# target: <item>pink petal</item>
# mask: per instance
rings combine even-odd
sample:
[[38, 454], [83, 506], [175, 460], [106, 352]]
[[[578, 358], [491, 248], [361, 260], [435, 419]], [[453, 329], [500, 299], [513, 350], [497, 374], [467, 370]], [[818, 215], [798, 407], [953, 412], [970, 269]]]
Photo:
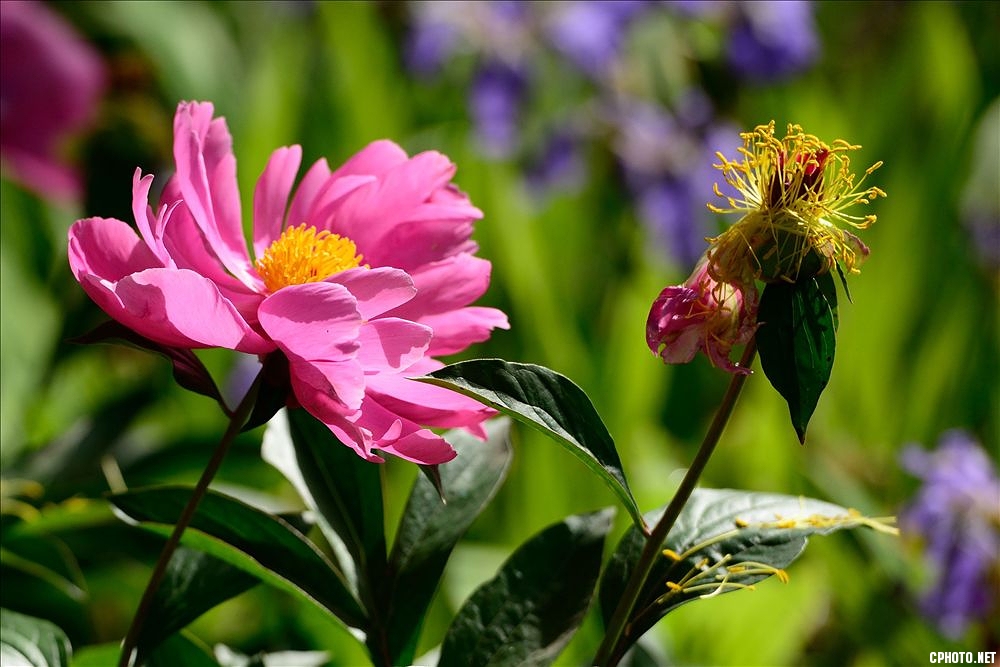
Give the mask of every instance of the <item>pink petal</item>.
[[407, 161], [408, 157], [405, 151], [391, 140], [379, 140], [369, 144], [364, 148], [346, 161], [343, 165], [334, 172], [334, 178], [340, 178], [351, 175], [365, 175], [380, 176], [389, 170]]
[[310, 208], [304, 220], [307, 224], [320, 229], [343, 234], [333, 227], [336, 212], [349, 195], [362, 187], [375, 182], [375, 177], [368, 175], [352, 175], [339, 178], [330, 178], [326, 184], [317, 192]]
[[659, 353], [664, 362], [676, 364], [690, 363], [702, 345], [704, 337], [704, 329], [693, 326], [681, 330], [676, 334], [661, 341], [663, 348]]
[[176, 178], [185, 203], [206, 240], [224, 266], [236, 277], [249, 285], [254, 283], [250, 277], [250, 263], [242, 228], [240, 200], [236, 179], [236, 161], [232, 151], [232, 140], [223, 117], [212, 120], [214, 109], [211, 103], [182, 103], [178, 107], [174, 123], [174, 155], [177, 168]]
[[376, 441], [375, 447], [385, 452], [405, 460], [422, 465], [435, 465], [445, 463], [457, 457], [457, 452], [441, 437], [424, 428], [405, 433], [398, 438], [391, 441]]
[[468, 307], [444, 313], [420, 317], [418, 321], [432, 329], [434, 334], [427, 352], [428, 356], [439, 356], [457, 353], [464, 350], [471, 344], [487, 340], [495, 328], [510, 329], [506, 314], [494, 308], [478, 307]]
[[166, 267], [174, 267], [175, 265], [163, 243], [163, 228], [167, 214], [167, 207], [162, 208], [159, 216], [154, 215], [149, 203], [149, 192], [154, 179], [152, 173], [143, 177], [138, 167], [133, 174], [133, 188], [132, 211], [139, 230], [145, 243], [157, 257], [162, 265]]
[[327, 426], [337, 439], [346, 446], [350, 447], [362, 458], [375, 463], [381, 463], [385, 460], [372, 452], [372, 440], [370, 432], [356, 425], [346, 417], [335, 410], [330, 411], [322, 395], [318, 394], [306, 396], [304, 401], [297, 393], [297, 397], [304, 408], [312, 415]]
[[[190, 348], [220, 347], [253, 354], [264, 354], [274, 350], [274, 345], [254, 331], [240, 315], [236, 308], [221, 295], [214, 283], [191, 271], [160, 268], [152, 268], [129, 275], [115, 283], [86, 275], [80, 284], [94, 297], [93, 290], [104, 289], [104, 294], [97, 301], [112, 317], [146, 337], [168, 345]], [[107, 307], [112, 294], [116, 301]]]
[[293, 355], [289, 355], [289, 370], [293, 392], [300, 403], [315, 416], [325, 423], [356, 414], [360, 408], [365, 395], [365, 378], [361, 367], [355, 360], [333, 361], [307, 361]]
[[384, 374], [369, 377], [367, 381], [368, 395], [389, 411], [403, 418], [422, 425], [445, 428], [469, 427], [473, 428], [495, 415], [495, 411], [468, 397], [448, 389], [416, 381], [397, 375]]
[[491, 265], [489, 261], [467, 254], [462, 254], [424, 267], [410, 274], [418, 294], [412, 299], [389, 314], [417, 321], [424, 315], [451, 311], [467, 306], [483, 295], [489, 285], [491, 269]]
[[378, 245], [394, 228], [399, 221], [406, 220], [411, 211], [429, 199], [436, 190], [448, 184], [455, 171], [455, 166], [444, 156], [435, 152], [427, 152], [419, 155], [386, 171], [377, 183], [357, 189], [346, 198], [337, 212], [337, 217], [332, 231], [351, 238], [370, 261], [378, 264]]
[[359, 268], [339, 272], [325, 281], [346, 286], [357, 301], [357, 308], [362, 318], [368, 320], [382, 315], [389, 310], [408, 302], [417, 292], [410, 277], [403, 271], [389, 267], [380, 267], [371, 269]]
[[252, 277], [257, 289], [242, 282], [228, 273], [213, 250], [208, 244], [201, 230], [192, 217], [181, 197], [176, 177], [167, 182], [162, 198], [161, 210], [164, 248], [177, 267], [190, 269], [214, 282], [222, 294], [238, 308], [248, 323], [256, 324], [256, 311], [262, 299], [263, 284], [258, 277]]
[[433, 333], [430, 328], [410, 321], [393, 318], [380, 318], [369, 322], [362, 327], [358, 339], [360, 346], [357, 358], [366, 373], [403, 370], [408, 368], [424, 356]]
[[354, 422], [371, 433], [372, 447], [412, 462], [430, 465], [447, 462], [456, 456], [456, 452], [444, 439], [421, 427], [417, 424], [392, 412], [370, 397], [365, 398], [360, 417]]
[[254, 194], [254, 249], [256, 257], [261, 257], [269, 245], [281, 235], [290, 193], [301, 162], [302, 148], [298, 145], [276, 149], [272, 154], [257, 184]]
[[306, 221], [318, 193], [330, 180], [331, 172], [325, 159], [320, 159], [309, 169], [297, 188], [288, 211], [287, 218], [288, 224], [296, 226]]
[[139, 238], [132, 228], [121, 220], [104, 218], [88, 218], [75, 222], [68, 231], [68, 253], [71, 269], [78, 280], [87, 275], [92, 275], [102, 280], [115, 282], [130, 274], [150, 268], [161, 266], [161, 262]]
[[[377, 248], [366, 257], [372, 264], [395, 266], [410, 272], [415, 272], [425, 265], [437, 262], [463, 253], [472, 254], [476, 252], [479, 246], [469, 238], [473, 229], [473, 218], [466, 213], [459, 218], [437, 219], [426, 221], [402, 221], [379, 241]], [[431, 215], [447, 213], [426, 204], [413, 210], [415, 215], [426, 214]]]
[[357, 339], [362, 322], [355, 298], [346, 287], [337, 284], [318, 282], [287, 287], [272, 294], [261, 303], [258, 313], [260, 324], [264, 330], [286, 354], [308, 361], [345, 361], [354, 358], [358, 348]]

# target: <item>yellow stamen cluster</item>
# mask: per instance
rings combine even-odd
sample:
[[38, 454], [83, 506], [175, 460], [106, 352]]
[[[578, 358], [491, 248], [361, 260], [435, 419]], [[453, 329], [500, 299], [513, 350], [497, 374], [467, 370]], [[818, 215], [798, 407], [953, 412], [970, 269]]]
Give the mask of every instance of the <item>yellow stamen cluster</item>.
[[727, 208], [708, 204], [713, 213], [742, 213], [742, 218], [720, 236], [710, 239], [710, 273], [715, 280], [746, 285], [754, 280], [796, 282], [801, 274], [812, 275], [828, 272], [838, 263], [845, 273], [854, 273], [867, 254], [867, 248], [854, 234], [838, 227], [836, 223], [863, 230], [876, 221], [876, 215], [855, 216], [845, 210], [857, 204], [867, 204], [886, 193], [875, 186], [861, 188], [865, 178], [882, 165], [880, 161], [867, 169], [856, 183], [847, 153], [861, 147], [838, 139], [830, 146], [796, 125], [789, 125], [786, 136], [778, 140], [773, 121], [741, 136], [745, 145], [739, 149], [741, 160], [733, 161], [718, 153], [721, 163], [714, 166], [721, 171], [726, 182], [738, 192], [738, 196], [725, 196], [716, 183], [715, 194], [728, 202]]
[[356, 244], [349, 239], [324, 230], [317, 232], [316, 228], [303, 223], [296, 227], [287, 227], [279, 238], [270, 244], [263, 255], [256, 261], [256, 268], [267, 289], [271, 293], [288, 286], [320, 281], [341, 271], [360, 266], [363, 258], [357, 252]]
[[679, 581], [666, 581], [667, 593], [658, 598], [657, 603], [664, 604], [673, 596], [681, 594], [700, 593], [702, 598], [707, 598], [738, 589], [755, 590], [754, 584], [742, 583], [746, 578], [775, 576], [784, 584], [790, 580], [786, 571], [768, 564], [752, 560], [732, 562], [733, 556], [729, 554], [711, 564], [708, 558], [700, 559]]
[[762, 562], [754, 561], [734, 561], [734, 556], [730, 553], [718, 559], [699, 556], [702, 551], [737, 537], [746, 530], [758, 531], [766, 529], [790, 530], [807, 529], [823, 532], [865, 526], [884, 533], [898, 535], [894, 517], [868, 517], [853, 509], [848, 509], [846, 514], [833, 515], [815, 514], [792, 517], [774, 514], [773, 519], [757, 520], [735, 517], [733, 523], [734, 527], [709, 537], [679, 553], [671, 549], [662, 550], [662, 555], [676, 565], [697, 558], [692, 567], [679, 579], [666, 582], [667, 592], [657, 600], [663, 604], [672, 596], [680, 594], [702, 593], [702, 597], [709, 597], [735, 589], [754, 589], [752, 584], [743, 583], [746, 578], [776, 576], [782, 583], [788, 583], [787, 571]]
[[817, 514], [801, 517], [786, 517], [776, 514], [773, 521], [752, 522], [738, 518], [734, 522], [736, 526], [742, 528], [751, 527], [756, 530], [763, 529], [815, 529], [826, 530], [843, 529], [864, 526], [883, 533], [898, 535], [898, 530], [895, 525], [895, 517], [868, 517], [863, 515], [855, 509], [849, 509], [847, 514], [833, 516]]

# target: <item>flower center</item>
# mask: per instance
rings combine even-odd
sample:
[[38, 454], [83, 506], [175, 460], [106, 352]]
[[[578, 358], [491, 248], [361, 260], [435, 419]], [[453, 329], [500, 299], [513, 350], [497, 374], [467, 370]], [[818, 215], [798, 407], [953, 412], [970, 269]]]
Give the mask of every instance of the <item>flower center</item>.
[[363, 258], [357, 252], [356, 245], [350, 239], [325, 231], [319, 231], [303, 223], [296, 227], [288, 227], [277, 240], [273, 241], [256, 263], [256, 267], [268, 291], [272, 293], [288, 286], [320, 281], [338, 272], [360, 266]]

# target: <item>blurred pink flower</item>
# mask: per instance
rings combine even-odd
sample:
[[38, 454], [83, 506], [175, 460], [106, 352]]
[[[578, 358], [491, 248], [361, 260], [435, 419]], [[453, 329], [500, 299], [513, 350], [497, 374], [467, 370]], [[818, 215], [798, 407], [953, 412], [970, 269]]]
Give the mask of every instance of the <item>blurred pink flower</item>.
[[105, 67], [98, 53], [65, 22], [42, 3], [5, 0], [0, 3], [0, 139], [0, 154], [11, 177], [26, 187], [45, 196], [57, 199], [78, 199], [82, 193], [80, 175], [62, 156], [66, 140], [87, 127], [94, 117], [106, 80]]
[[387, 140], [373, 142], [333, 172], [323, 159], [313, 164], [291, 195], [303, 153], [298, 145], [275, 150], [257, 184], [253, 199], [253, 263], [244, 238], [231, 137], [223, 118], [214, 118], [210, 103], [180, 103], [174, 124], [176, 173], [166, 185], [156, 213], [147, 203], [153, 176], [134, 173], [132, 207], [139, 234], [119, 219], [91, 218], [78, 221], [69, 230], [69, 260], [75, 276], [91, 298], [116, 320], [155, 342], [181, 348], [221, 347], [264, 356], [280, 352], [287, 357], [294, 399], [365, 459], [381, 461], [374, 448], [420, 464], [447, 462], [456, 454], [442, 438], [423, 427], [464, 427], [482, 435], [480, 423], [494, 413], [477, 402], [447, 390], [409, 380], [442, 366], [432, 357], [457, 352], [488, 338], [495, 327], [507, 328], [507, 317], [497, 309], [468, 306], [489, 287], [490, 262], [473, 256], [478, 247], [468, 238], [481, 212], [450, 182], [456, 167], [442, 154], [427, 151], [411, 158], [397, 145]]
[[746, 343], [755, 331], [758, 297], [755, 286], [739, 287], [716, 281], [708, 274], [708, 261], [704, 256], [684, 285], [665, 287], [651, 307], [646, 326], [647, 345], [667, 363], [689, 363], [699, 350], [705, 353], [713, 365], [732, 373], [749, 374], [751, 369], [741, 367], [731, 361], [729, 355], [733, 346]]

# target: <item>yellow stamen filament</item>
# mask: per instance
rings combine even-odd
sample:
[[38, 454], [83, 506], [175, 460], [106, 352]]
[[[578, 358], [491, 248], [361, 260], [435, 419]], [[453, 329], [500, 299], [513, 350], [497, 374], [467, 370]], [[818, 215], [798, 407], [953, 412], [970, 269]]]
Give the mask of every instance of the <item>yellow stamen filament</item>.
[[807, 256], [815, 250], [827, 264], [820, 271], [829, 271], [836, 262], [847, 273], [856, 273], [867, 252], [850, 233], [838, 227], [837, 223], [864, 230], [876, 221], [876, 215], [850, 215], [845, 210], [857, 204], [868, 204], [878, 197], [886, 197], [885, 192], [876, 186], [862, 187], [864, 180], [883, 164], [879, 161], [866, 170], [856, 183], [847, 153], [861, 147], [838, 139], [829, 145], [802, 131], [801, 126], [789, 125], [785, 138], [777, 139], [773, 121], [741, 136], [745, 145], [738, 150], [740, 160], [734, 161], [717, 152], [720, 164], [715, 165], [729, 185], [739, 193], [735, 196], [724, 195], [717, 183], [713, 189], [716, 195], [727, 202], [728, 208], [709, 204], [707, 208], [718, 213], [738, 212], [744, 216], [725, 233], [712, 239], [711, 272], [715, 279], [738, 284], [758, 279], [795, 281]]
[[275, 292], [288, 286], [321, 281], [339, 272], [360, 266], [363, 258], [357, 251], [356, 245], [350, 239], [325, 231], [319, 231], [303, 223], [296, 227], [288, 227], [277, 240], [273, 241], [256, 263], [257, 270], [269, 292]]

